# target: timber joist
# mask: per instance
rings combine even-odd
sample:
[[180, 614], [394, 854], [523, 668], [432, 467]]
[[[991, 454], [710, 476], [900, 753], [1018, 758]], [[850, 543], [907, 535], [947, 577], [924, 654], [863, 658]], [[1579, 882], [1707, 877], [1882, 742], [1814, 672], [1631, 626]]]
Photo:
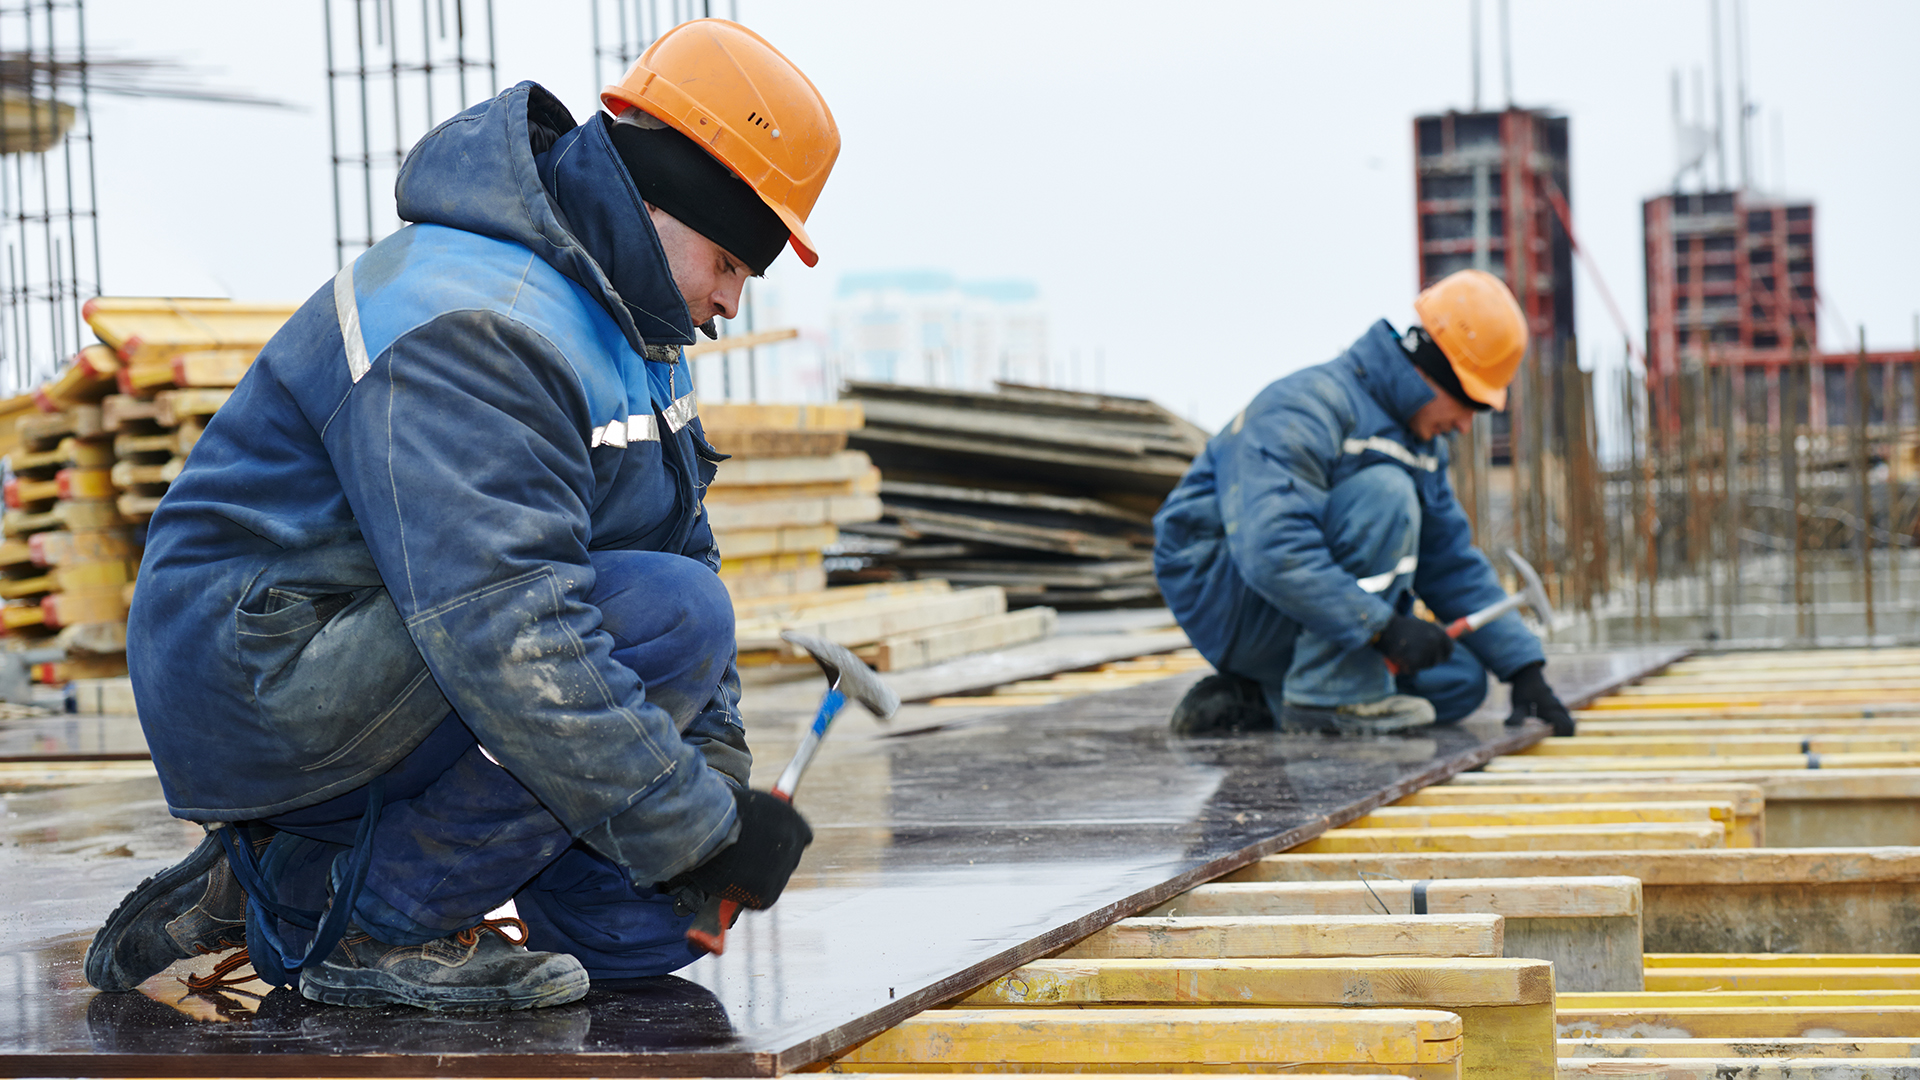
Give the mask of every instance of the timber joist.
[[[833, 1071], [1256, 1071], [1378, 1068], [1408, 1076], [1748, 1078], [1920, 1076], [1920, 676], [1920, 650], [1838, 651], [1689, 658], [1584, 708], [1579, 736], [1547, 741], [1401, 799], [1101, 930], [883, 1034], [830, 1064]], [[1457, 1037], [1430, 1017], [1457, 1017]], [[1309, 1040], [1297, 1025], [1304, 1019], [1322, 1030]]]

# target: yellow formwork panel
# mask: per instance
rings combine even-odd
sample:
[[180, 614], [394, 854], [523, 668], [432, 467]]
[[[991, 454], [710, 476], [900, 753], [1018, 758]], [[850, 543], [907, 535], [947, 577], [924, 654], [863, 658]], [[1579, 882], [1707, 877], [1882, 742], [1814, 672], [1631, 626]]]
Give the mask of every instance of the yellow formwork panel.
[[1897, 1058], [1851, 1058], [1841, 1067], [1827, 1057], [1759, 1059], [1730, 1056], [1723, 1058], [1649, 1058], [1624, 1061], [1617, 1059], [1574, 1059], [1561, 1061], [1556, 1074], [1559, 1080], [1579, 1080], [1590, 1077], [1600, 1080], [1792, 1080], [1903, 1080], [1914, 1075], [1914, 1061]]
[[1291, 849], [1289, 853], [1446, 852], [1707, 849], [1726, 845], [1726, 827], [1716, 822], [1695, 823], [1675, 822], [1629, 822], [1616, 824], [1413, 828], [1336, 828]]

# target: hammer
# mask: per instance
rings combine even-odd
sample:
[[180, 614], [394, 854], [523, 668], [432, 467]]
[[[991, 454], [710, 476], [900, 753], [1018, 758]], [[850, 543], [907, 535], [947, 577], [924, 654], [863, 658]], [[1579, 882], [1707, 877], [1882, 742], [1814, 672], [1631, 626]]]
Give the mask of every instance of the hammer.
[[[1450, 638], [1457, 639], [1466, 633], [1477, 630], [1506, 613], [1526, 607], [1545, 625], [1551, 625], [1553, 614], [1552, 607], [1541, 580], [1532, 566], [1515, 549], [1507, 548], [1505, 554], [1521, 580], [1520, 590], [1484, 608], [1452, 621], [1444, 628]], [[1397, 675], [1401, 673], [1397, 664], [1388, 658], [1387, 665], [1390, 672]]]
[[[900, 704], [897, 692], [885, 684], [863, 661], [845, 648], [823, 638], [794, 631], [782, 631], [782, 639], [808, 653], [825, 674], [829, 685], [823, 696], [814, 721], [770, 793], [789, 804], [802, 775], [810, 763], [833, 719], [851, 697], [883, 722], [892, 718]], [[724, 951], [726, 930], [737, 916], [737, 903], [712, 897], [696, 914], [694, 923], [686, 932], [687, 939], [709, 953], [720, 956]]]

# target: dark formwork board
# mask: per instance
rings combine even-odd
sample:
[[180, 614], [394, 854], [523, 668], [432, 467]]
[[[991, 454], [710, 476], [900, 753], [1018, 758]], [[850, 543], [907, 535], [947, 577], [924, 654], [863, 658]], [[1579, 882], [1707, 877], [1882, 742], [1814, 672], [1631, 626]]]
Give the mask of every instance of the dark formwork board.
[[[122, 798], [90, 817], [68, 806], [42, 826], [16, 821], [0, 860], [0, 899], [43, 929], [37, 941], [16, 929], [1, 967], [0, 1070], [9, 1075], [629, 1075], [684, 1076], [773, 1075], [837, 1054], [909, 1016], [1247, 862], [1292, 846], [1418, 788], [1539, 740], [1546, 729], [1477, 722], [1405, 737], [1352, 740], [1271, 735], [1203, 740], [1170, 739], [1165, 719], [1192, 676], [1010, 712], [921, 736], [829, 742], [797, 797], [818, 837], [793, 885], [773, 912], [748, 913], [730, 935], [727, 955], [696, 962], [678, 976], [596, 987], [583, 1003], [528, 1013], [450, 1016], [399, 1008], [352, 1010], [313, 1005], [284, 989], [260, 1000], [189, 995], [171, 971], [131, 994], [96, 994], [83, 983], [80, 961], [90, 930], [138, 875], [191, 847], [192, 829], [166, 821], [161, 805]], [[1670, 662], [1676, 649], [1556, 659], [1548, 670], [1565, 695], [1579, 700]], [[33, 849], [74, 851], [119, 829], [133, 858], [59, 857]], [[763, 775], [785, 759], [791, 740], [756, 732]]]

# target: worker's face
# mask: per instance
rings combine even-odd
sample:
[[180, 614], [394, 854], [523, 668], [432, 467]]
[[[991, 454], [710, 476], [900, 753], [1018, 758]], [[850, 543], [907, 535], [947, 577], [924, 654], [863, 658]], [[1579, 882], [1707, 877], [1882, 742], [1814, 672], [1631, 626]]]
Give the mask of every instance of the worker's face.
[[668, 261], [672, 277], [686, 304], [692, 323], [698, 326], [716, 317], [732, 319], [737, 314], [741, 295], [750, 271], [745, 264], [709, 239], [649, 203], [650, 215]]
[[1410, 421], [1409, 426], [1419, 440], [1425, 441], [1444, 434], [1469, 432], [1476, 411], [1449, 394], [1423, 372], [1417, 372], [1433, 391], [1435, 397], [1419, 409]]

